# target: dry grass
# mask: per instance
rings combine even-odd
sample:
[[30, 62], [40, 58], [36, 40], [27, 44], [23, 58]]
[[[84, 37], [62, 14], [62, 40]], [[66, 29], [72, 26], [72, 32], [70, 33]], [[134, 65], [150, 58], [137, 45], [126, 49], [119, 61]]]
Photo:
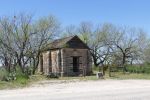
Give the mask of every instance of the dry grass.
[[[72, 81], [86, 81], [93, 80], [91, 81], [99, 80], [101, 79], [97, 79], [96, 75], [89, 76], [83, 77], [61, 77], [57, 79], [53, 78], [46, 78], [45, 76], [41, 75], [33, 75], [35, 76], [31, 76], [29, 79], [21, 78], [17, 80], [9, 82], [1, 81], [0, 82], [0, 89], [8, 89], [21, 88], [31, 86], [31, 85], [36, 83], [37, 82], [43, 81], [46, 80], [46, 81], [53, 80], [60, 80], [69, 81], [67, 82]], [[149, 80], [150, 78], [150, 74], [132, 74], [128, 73], [124, 74], [122, 72], [118, 72], [116, 73], [112, 73], [112, 77], [109, 77], [108, 73], [106, 73], [105, 77], [104, 75], [104, 80], [111, 79], [123, 80], [130, 79], [144, 79]]]

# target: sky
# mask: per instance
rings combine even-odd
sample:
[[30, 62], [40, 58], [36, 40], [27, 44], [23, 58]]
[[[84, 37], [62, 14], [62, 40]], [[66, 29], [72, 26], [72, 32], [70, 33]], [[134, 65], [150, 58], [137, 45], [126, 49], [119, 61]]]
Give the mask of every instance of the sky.
[[56, 16], [63, 26], [67, 26], [73, 24], [77, 25], [81, 22], [83, 21], [87, 21], [92, 22], [96, 24], [111, 23], [117, 25], [125, 25], [131, 27], [135, 27], [144, 29], [150, 36], [150, 0], [0, 0], [0, 16], [10, 16], [18, 13], [22, 13], [24, 12], [33, 14], [35, 19], [44, 16], [52, 15]]

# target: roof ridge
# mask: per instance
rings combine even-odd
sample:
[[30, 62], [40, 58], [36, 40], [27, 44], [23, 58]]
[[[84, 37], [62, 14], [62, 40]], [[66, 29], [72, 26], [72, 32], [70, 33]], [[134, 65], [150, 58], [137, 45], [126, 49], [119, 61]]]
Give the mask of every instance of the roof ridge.
[[62, 47], [60, 46], [65, 44], [70, 40], [76, 36], [78, 35], [72, 35], [74, 36], [70, 36], [58, 39], [54, 40], [47, 45], [50, 45], [51, 48], [54, 48], [58, 46], [58, 47]]
[[[66, 38], [70, 38], [76, 36], [77, 35], [67, 36], [67, 37], [63, 37], [63, 38], [56, 39], [56, 40], [66, 39]], [[55, 40], [54, 41], [55, 41]]]
[[[58, 42], [62, 40], [68, 39], [72, 39], [74, 37], [78, 35], [73, 35], [71, 36], [65, 37], [53, 40], [51, 43]], [[68, 42], [67, 40], [66, 42]]]
[[[85, 43], [83, 43], [83, 41], [77, 35], [72, 35], [72, 36], [64, 37], [64, 38], [57, 39], [51, 42], [51, 43], [49, 43], [47, 47], [48, 49], [58, 49], [58, 48], [64, 48], [66, 46], [65, 44], [67, 44], [68, 45], [67, 43], [69, 43], [69, 45], [73, 45], [73, 44], [70, 44], [70, 42], [69, 41], [75, 38], [75, 39], [78, 38], [78, 41], [82, 42], [81, 44], [83, 43], [83, 45], [82, 45], [83, 47], [80, 48], [88, 48]], [[81, 46], [78, 44], [78, 46]], [[72, 43], [72, 42], [71, 42]], [[73, 46], [72, 47], [73, 47]]]

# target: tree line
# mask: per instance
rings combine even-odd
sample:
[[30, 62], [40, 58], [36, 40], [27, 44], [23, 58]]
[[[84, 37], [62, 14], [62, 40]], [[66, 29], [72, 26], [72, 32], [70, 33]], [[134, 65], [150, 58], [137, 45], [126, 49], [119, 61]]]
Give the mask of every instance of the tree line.
[[40, 54], [45, 47], [46, 49], [47, 44], [52, 40], [55, 34], [56, 34], [59, 27], [59, 25], [57, 21], [54, 16], [50, 16], [41, 18], [37, 20], [33, 20], [33, 16], [31, 15], [23, 14], [21, 14], [17, 15], [9, 17], [1, 17], [0, 20], [0, 58], [2, 66], [9, 72], [16, 70], [17, 65], [21, 70], [23, 74], [24, 73], [29, 69], [27, 68], [31, 67], [34, 74], [36, 70], [39, 62], [39, 58]]
[[104, 66], [108, 66], [106, 65], [113, 66], [123, 68], [123, 72], [126, 72], [127, 70], [126, 66], [129, 65], [134, 65], [132, 64], [138, 65], [146, 63], [149, 64], [149, 58], [150, 52], [149, 50], [150, 42], [148, 34], [142, 29], [140, 28], [136, 28], [125, 26], [118, 26], [110, 23], [106, 23], [97, 25], [92, 24], [94, 23], [86, 22], [81, 22], [79, 26], [77, 26], [71, 25], [67, 27], [64, 33], [66, 35], [76, 35], [76, 34], [90, 47], [90, 51], [93, 59], [94, 66], [101, 68], [102, 68], [104, 74]]
[[126, 64], [134, 64], [149, 63], [150, 47], [150, 43], [149, 38], [147, 34], [143, 29], [124, 26], [118, 26], [113, 24], [107, 23], [96, 25], [90, 22], [82, 22], [78, 25], [70, 25], [64, 28], [62, 28], [57, 18], [51, 15], [46, 17], [42, 17], [38, 19], [33, 19], [33, 15], [27, 14], [19, 14], [17, 15], [0, 17], [0, 60], [2, 65], [8, 72], [15, 71], [18, 66], [22, 73], [26, 73], [30, 69], [32, 69], [32, 73], [34, 74], [37, 68], [39, 61], [40, 54], [47, 46], [50, 42], [59, 37], [60, 38], [66, 36], [77, 35], [89, 46], [93, 61], [94, 66], [102, 67], [109, 64], [123, 67], [123, 71], [126, 71]]

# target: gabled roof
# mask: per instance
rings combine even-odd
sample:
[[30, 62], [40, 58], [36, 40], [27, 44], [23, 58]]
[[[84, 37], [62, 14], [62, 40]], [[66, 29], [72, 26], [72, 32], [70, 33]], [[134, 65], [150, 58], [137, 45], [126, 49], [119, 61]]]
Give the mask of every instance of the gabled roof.
[[59, 39], [55, 40], [48, 45], [48, 49], [52, 49], [67, 48], [79, 48], [84, 49], [82, 48], [86, 49], [90, 49], [89, 48], [82, 40], [81, 41], [77, 35], [73, 36], [71, 36]]

